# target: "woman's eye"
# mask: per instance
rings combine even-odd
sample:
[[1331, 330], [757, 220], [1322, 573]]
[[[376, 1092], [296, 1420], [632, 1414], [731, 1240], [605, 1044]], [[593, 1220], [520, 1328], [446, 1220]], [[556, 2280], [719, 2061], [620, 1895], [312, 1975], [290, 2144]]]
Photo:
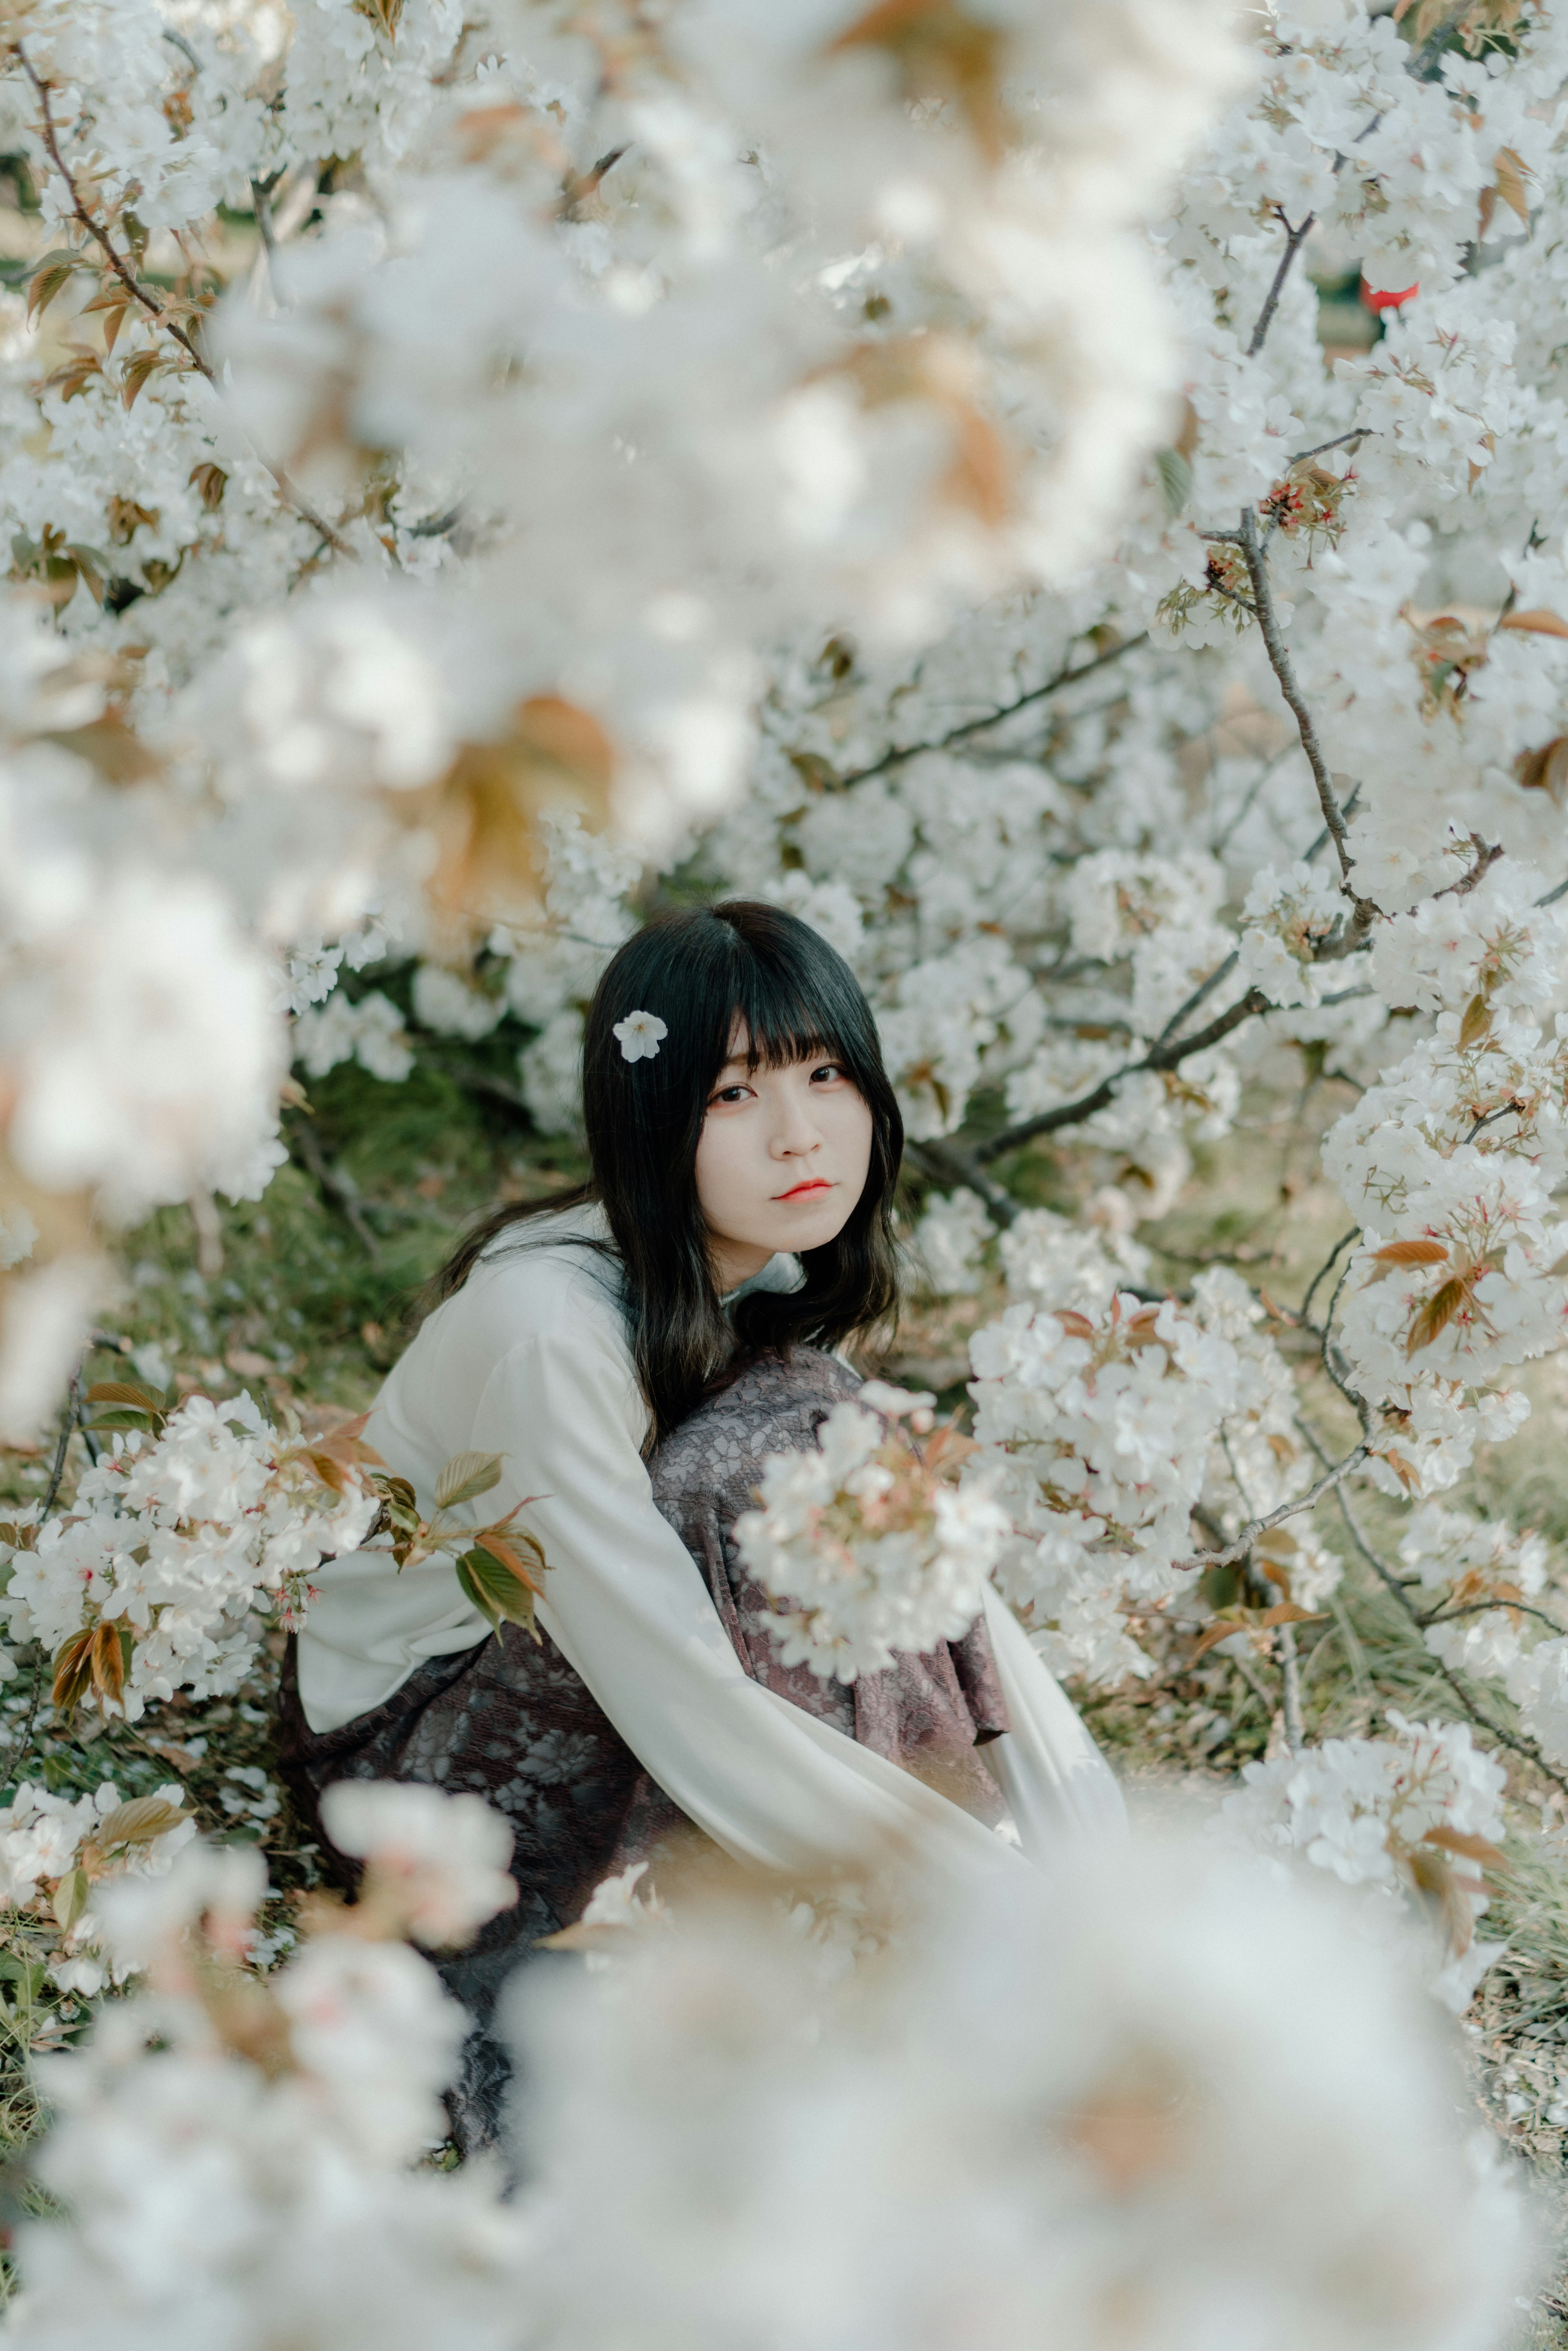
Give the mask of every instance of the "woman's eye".
[[811, 1082], [830, 1081], [841, 1079], [844, 1073], [839, 1064], [826, 1064], [812, 1071]]
[[712, 1098], [715, 1103], [731, 1103], [742, 1100], [751, 1090], [744, 1085], [736, 1085], [720, 1091]]

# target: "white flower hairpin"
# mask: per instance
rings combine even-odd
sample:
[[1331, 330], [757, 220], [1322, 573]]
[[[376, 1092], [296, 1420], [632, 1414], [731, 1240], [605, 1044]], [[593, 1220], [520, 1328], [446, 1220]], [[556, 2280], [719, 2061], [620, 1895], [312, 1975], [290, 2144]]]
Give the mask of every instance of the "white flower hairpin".
[[651, 1060], [657, 1055], [660, 1044], [668, 1032], [665, 1023], [656, 1016], [643, 1010], [632, 1010], [625, 1019], [613, 1025], [612, 1032], [620, 1043], [622, 1055], [627, 1061], [633, 1062], [644, 1058]]

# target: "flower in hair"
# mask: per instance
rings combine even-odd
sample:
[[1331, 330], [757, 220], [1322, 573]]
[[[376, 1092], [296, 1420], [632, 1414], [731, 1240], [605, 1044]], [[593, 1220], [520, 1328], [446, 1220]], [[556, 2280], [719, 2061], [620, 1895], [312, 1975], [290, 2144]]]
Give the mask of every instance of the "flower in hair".
[[668, 1034], [666, 1024], [656, 1016], [643, 1010], [632, 1010], [625, 1019], [613, 1025], [612, 1032], [620, 1043], [623, 1058], [630, 1062], [656, 1057], [661, 1040]]

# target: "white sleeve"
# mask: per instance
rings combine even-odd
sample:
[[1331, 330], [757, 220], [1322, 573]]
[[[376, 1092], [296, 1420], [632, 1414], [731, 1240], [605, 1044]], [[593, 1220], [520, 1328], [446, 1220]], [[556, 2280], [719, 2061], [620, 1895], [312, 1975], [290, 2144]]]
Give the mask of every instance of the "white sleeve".
[[1012, 1726], [1009, 1733], [988, 1743], [983, 1751], [1003, 1792], [1026, 1855], [1043, 1868], [1075, 1841], [1125, 1833], [1126, 1815], [1119, 1785], [1081, 1718], [1030, 1644], [1030, 1639], [998, 1591], [987, 1585], [984, 1612], [998, 1677]]
[[959, 1807], [753, 1680], [737, 1660], [697, 1565], [656, 1507], [633, 1432], [646, 1420], [628, 1364], [585, 1321], [577, 1332], [535, 1334], [508, 1352], [485, 1386], [471, 1444], [506, 1456], [504, 1484], [483, 1506], [497, 1514], [529, 1496], [516, 1522], [538, 1540], [549, 1567], [538, 1618], [646, 1770], [683, 1811], [737, 1860], [799, 1874], [853, 1858], [888, 1838], [919, 1843], [933, 1858], [1014, 1868], [1018, 1856]]

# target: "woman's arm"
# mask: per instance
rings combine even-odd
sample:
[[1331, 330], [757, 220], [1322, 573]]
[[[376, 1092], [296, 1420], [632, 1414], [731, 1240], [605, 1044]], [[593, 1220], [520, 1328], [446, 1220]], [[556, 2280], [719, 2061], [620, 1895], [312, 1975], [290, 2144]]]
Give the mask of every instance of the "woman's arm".
[[624, 1353], [586, 1316], [579, 1328], [534, 1334], [509, 1351], [486, 1385], [470, 1442], [506, 1457], [502, 1488], [484, 1499], [487, 1517], [529, 1497], [517, 1520], [539, 1541], [549, 1566], [539, 1619], [650, 1774], [695, 1822], [737, 1860], [800, 1874], [862, 1855], [889, 1839], [919, 1843], [953, 1861], [1017, 1866], [1007, 1847], [956, 1805], [751, 1679], [736, 1656], [695, 1561], [655, 1506], [635, 1436], [646, 1418]]

